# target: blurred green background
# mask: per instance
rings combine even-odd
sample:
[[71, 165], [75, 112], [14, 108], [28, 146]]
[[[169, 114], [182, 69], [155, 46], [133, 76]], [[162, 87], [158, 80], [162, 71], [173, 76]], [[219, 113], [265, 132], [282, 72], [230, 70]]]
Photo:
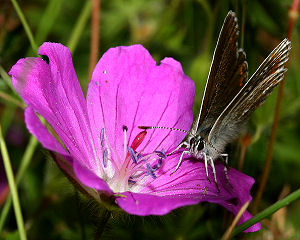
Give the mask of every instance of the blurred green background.
[[[195, 113], [198, 113], [202, 95], [218, 34], [228, 10], [236, 11], [241, 27], [244, 18], [244, 30], [240, 35], [241, 43], [247, 54], [250, 76], [268, 54], [287, 34], [288, 15], [292, 0], [267, 0], [263, 1], [255, 0], [225, 0], [219, 1], [197, 0], [101, 0], [100, 39], [100, 56], [110, 47], [140, 43], [144, 45], [158, 62], [165, 57], [172, 57], [181, 62], [184, 70], [196, 83]], [[28, 239], [92, 239], [102, 211], [92, 202], [81, 196], [61, 173], [46, 151], [39, 144], [30, 165], [19, 186], [19, 190]], [[262, 210], [275, 202], [283, 195], [300, 187], [300, 60], [299, 21], [294, 26], [292, 38], [292, 49], [280, 115], [279, 125], [273, 153], [273, 159], [267, 184], [258, 208]], [[161, 217], [137, 217], [121, 213], [110, 219], [103, 234], [102, 239], [220, 239], [232, 220], [231, 214], [219, 206], [202, 202], [200, 205], [181, 208]], [[90, 50], [91, 19], [91, 2], [76, 0], [24, 0], [19, 2], [35, 38], [38, 46], [45, 41], [59, 42], [70, 47], [77, 74], [85, 93], [87, 87]], [[16, 173], [30, 137], [23, 120], [23, 109], [14, 102], [21, 101], [10, 89], [6, 73], [18, 59], [28, 56], [35, 56], [23, 27], [10, 0], [0, 0], [0, 110], [1, 124]], [[255, 197], [263, 169], [270, 135], [277, 95], [277, 88], [263, 106], [256, 111], [239, 140], [232, 144], [228, 148], [230, 166], [238, 168], [243, 148], [246, 152], [242, 171], [256, 179], [252, 192]], [[300, 201], [298, 200], [263, 222], [262, 231], [245, 235], [243, 239], [300, 239]], [[4, 229], [0, 234], [0, 239], [19, 239], [13, 209], [10, 210]], [[2, 206], [7, 192], [5, 186], [0, 195], [0, 207]], [[2, 174], [0, 187], [5, 182]]]

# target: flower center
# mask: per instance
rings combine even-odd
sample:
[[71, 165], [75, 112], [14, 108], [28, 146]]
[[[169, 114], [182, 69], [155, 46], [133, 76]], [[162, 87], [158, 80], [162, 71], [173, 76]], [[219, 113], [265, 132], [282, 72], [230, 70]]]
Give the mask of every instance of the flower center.
[[142, 151], [137, 151], [138, 147], [140, 146], [144, 139], [147, 133], [146, 130], [142, 131], [135, 137], [130, 146], [128, 146], [128, 142], [127, 135], [128, 130], [127, 126], [123, 126], [124, 140], [124, 149], [123, 156], [121, 161], [115, 161], [112, 157], [111, 151], [105, 142], [105, 138], [104, 129], [101, 130], [100, 136], [100, 140], [103, 151], [103, 155], [102, 157], [104, 170], [107, 174], [106, 179], [105, 179], [114, 192], [126, 192], [124, 191], [138, 192], [144, 187], [143, 183], [150, 179], [148, 178], [156, 179], [156, 171], [162, 166], [163, 160], [167, 157], [163, 149], [160, 151], [156, 151], [149, 153], [145, 153]]

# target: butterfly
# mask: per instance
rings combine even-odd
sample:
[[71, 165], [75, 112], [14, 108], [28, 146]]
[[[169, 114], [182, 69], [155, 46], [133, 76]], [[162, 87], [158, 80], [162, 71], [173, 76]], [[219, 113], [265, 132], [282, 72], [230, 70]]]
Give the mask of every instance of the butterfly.
[[[205, 88], [200, 111], [190, 130], [186, 136], [176, 149], [166, 155], [171, 155], [180, 148], [184, 149], [174, 172], [179, 168], [184, 156], [189, 155], [199, 159], [204, 159], [206, 174], [208, 180], [208, 163], [211, 165], [215, 182], [218, 187], [216, 173], [214, 165], [214, 161], [220, 157], [225, 160], [225, 172], [227, 177], [227, 172], [228, 154], [223, 153], [227, 144], [235, 140], [251, 115], [265, 100], [279, 82], [283, 80], [284, 75], [287, 70], [284, 65], [288, 60], [291, 44], [288, 39], [284, 39], [269, 55], [262, 63], [248, 81], [248, 66], [245, 52], [238, 48], [238, 21], [234, 12], [229, 11], [225, 19], [219, 35]], [[150, 129], [154, 128], [173, 129], [166, 127], [156, 127], [138, 126], [142, 129]]]

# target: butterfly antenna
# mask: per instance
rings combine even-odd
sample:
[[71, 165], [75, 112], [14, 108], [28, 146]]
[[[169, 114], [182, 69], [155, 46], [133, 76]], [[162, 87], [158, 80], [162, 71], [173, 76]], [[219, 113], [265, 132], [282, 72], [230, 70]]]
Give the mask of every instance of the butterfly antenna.
[[152, 129], [164, 129], [176, 131], [180, 131], [186, 133], [187, 133], [189, 132], [182, 129], [168, 127], [154, 126], [138, 126], [139, 129], [145, 129], [143, 130]]

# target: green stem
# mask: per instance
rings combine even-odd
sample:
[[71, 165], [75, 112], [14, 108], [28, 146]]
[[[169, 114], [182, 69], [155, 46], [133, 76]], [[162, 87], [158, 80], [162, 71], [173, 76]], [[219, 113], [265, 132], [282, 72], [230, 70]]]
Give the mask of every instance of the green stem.
[[23, 218], [20, 205], [17, 189], [11, 165], [10, 160], [7, 149], [6, 144], [2, 135], [1, 125], [0, 127], [0, 146], [3, 159], [3, 161], [10, 190], [15, 213], [16, 220], [19, 232], [20, 238], [22, 240], [27, 240], [26, 233]]
[[85, 4], [75, 25], [71, 34], [70, 40], [69, 41], [67, 45], [71, 52], [72, 53], [74, 52], [77, 45], [81, 36], [81, 34], [85, 27], [88, 19], [89, 19], [91, 12], [92, 2], [91, 0], [87, 0]]
[[[27, 108], [26, 107], [26, 105], [22, 102], [18, 100], [6, 93], [0, 90], [0, 98], [4, 99], [6, 103], [11, 104], [13, 104], [13, 107], [17, 106], [23, 109]], [[8, 106], [8, 109], [10, 110], [9, 108], [12, 106]], [[6, 114], [4, 114], [2, 115], [5, 116], [6, 119]], [[10, 111], [13, 112], [14, 115], [14, 111]], [[5, 136], [5, 133], [4, 134]]]
[[[29, 165], [33, 155], [36, 147], [38, 144], [38, 142], [34, 136], [32, 135], [30, 138], [29, 143], [21, 160], [21, 163], [16, 176], [16, 184], [18, 185], [23, 177]], [[1, 213], [0, 218], [0, 231], [1, 233], [4, 226], [5, 222], [11, 206], [12, 200], [11, 196], [8, 196], [4, 206]]]
[[[35, 37], [34, 37], [36, 45], [40, 46], [47, 38], [47, 37], [53, 26], [55, 22], [55, 21], [61, 12], [61, 6], [63, 2], [63, 0], [49, 0], [44, 12], [41, 17], [35, 33]], [[26, 56], [30, 56], [34, 53], [33, 52], [32, 48], [29, 48], [26, 54]]]
[[32, 33], [27, 22], [23, 13], [17, 1], [18, 0], [11, 0], [12, 3], [22, 23], [28, 38], [30, 42], [32, 48], [37, 55], [38, 52], [38, 48], [36, 44]]
[[5, 70], [2, 66], [1, 64], [0, 66], [0, 75], [4, 81], [13, 92], [15, 93], [15, 90], [12, 85], [10, 76], [9, 76]]
[[45, 40], [56, 20], [60, 13], [62, 2], [63, 4], [63, 0], [49, 0], [46, 8], [40, 20], [40, 22], [36, 31], [35, 37], [35, 41], [38, 45], [42, 44]]
[[300, 198], [300, 189], [298, 189], [283, 199], [279, 201], [267, 208], [263, 211], [253, 217], [247, 221], [237, 227], [233, 232], [231, 236], [231, 237], [235, 236], [248, 228], [258, 222], [265, 218], [274, 213], [281, 208], [286, 206], [292, 202]]

